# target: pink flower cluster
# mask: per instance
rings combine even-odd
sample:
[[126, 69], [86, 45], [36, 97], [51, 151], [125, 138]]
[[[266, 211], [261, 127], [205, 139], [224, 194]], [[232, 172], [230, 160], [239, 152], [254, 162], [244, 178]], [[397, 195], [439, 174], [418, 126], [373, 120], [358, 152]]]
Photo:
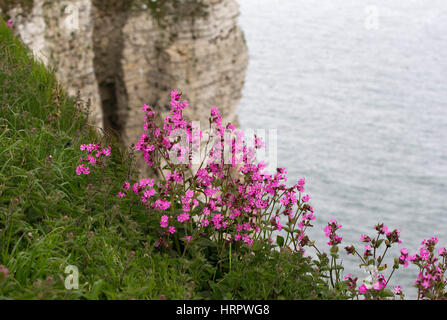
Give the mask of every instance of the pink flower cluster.
[[[198, 168], [192, 166], [192, 153], [200, 147], [203, 134], [194, 124], [183, 119], [183, 110], [189, 106], [187, 101], [180, 102], [182, 94], [175, 90], [171, 91], [171, 111], [165, 118], [162, 127], [155, 122], [155, 113], [150, 106], [144, 105], [144, 131], [135, 148], [142, 152], [145, 162], [159, 172], [161, 178], [157, 183], [152, 179], [142, 179], [132, 184], [125, 180], [117, 197], [122, 198], [132, 195], [152, 214], [159, 216], [159, 239], [155, 246], [169, 247], [173, 242], [170, 237], [176, 234], [178, 228], [184, 229], [186, 234], [183, 238], [185, 244], [203, 236], [214, 241], [224, 241], [251, 247], [257, 239], [272, 241], [273, 232], [285, 231], [290, 234], [282, 245], [303, 252], [306, 245], [315, 246], [306, 235], [306, 230], [315, 218], [309, 195], [304, 193], [305, 179], [300, 179], [294, 186], [286, 187], [287, 171], [281, 167], [272, 173], [265, 170], [267, 164], [255, 161], [257, 150], [266, 146], [261, 138], [254, 136], [254, 147], [248, 147], [243, 133], [230, 124], [223, 125], [219, 109], [212, 107], [210, 117], [210, 133], [207, 145], [211, 142], [211, 147]], [[357, 255], [370, 274], [370, 278], [357, 288], [358, 278], [349, 274], [343, 278], [352, 297], [362, 294], [367, 298], [389, 297], [390, 290], [385, 290], [388, 281], [378, 272], [386, 269], [382, 262], [389, 247], [396, 243], [401, 244], [399, 229], [390, 230], [382, 223], [374, 226], [378, 237], [360, 236], [364, 246], [363, 256], [352, 246], [345, 247], [348, 254]], [[447, 268], [447, 251], [444, 247], [437, 251], [439, 257], [435, 257], [435, 249], [438, 239], [434, 237], [422, 242], [418, 253], [411, 256], [406, 248], [402, 248], [393, 268], [397, 269], [402, 264], [406, 269], [410, 262], [419, 267], [420, 271], [414, 285], [418, 288], [419, 298], [445, 298], [445, 272]], [[78, 175], [90, 173], [90, 166], [102, 164], [111, 153], [111, 147], [102, 148], [100, 144], [81, 145], [80, 150], [87, 152], [87, 157], [81, 157], [76, 171]], [[333, 272], [335, 269], [335, 281], [339, 281], [338, 246], [343, 240], [336, 232], [343, 227], [332, 218], [325, 227], [324, 232], [331, 250], [330, 278], [333, 285]], [[401, 286], [396, 286], [392, 292], [403, 297]], [[386, 247], [382, 255], [377, 254], [382, 242]], [[0, 273], [7, 275], [9, 270], [0, 265]], [[230, 150], [232, 155], [228, 163], [225, 153]], [[226, 243], [218, 243], [217, 248], [224, 248]]]
[[393, 288], [393, 293], [396, 295], [402, 295], [403, 293], [402, 294], [402, 290], [401, 286], [395, 286], [394, 290]]
[[362, 284], [358, 289], [359, 293], [364, 294], [371, 291], [372, 290], [376, 291], [380, 291], [386, 288], [387, 283], [384, 276], [382, 274], [378, 274], [374, 277], [376, 278], [372, 286], [373, 287], [369, 287], [365, 284]]
[[[291, 187], [286, 186], [287, 177], [285, 169], [278, 169], [273, 173], [266, 171], [266, 163], [256, 163], [256, 150], [265, 146], [261, 138], [255, 137], [254, 147], [247, 147], [243, 133], [230, 124], [223, 125], [221, 116], [217, 108], [212, 107], [210, 117], [211, 131], [209, 141], [211, 145], [205, 159], [195, 172], [191, 171], [191, 154], [200, 144], [203, 133], [183, 118], [183, 110], [189, 106], [186, 101], [181, 102], [181, 93], [173, 89], [171, 93], [171, 110], [164, 120], [162, 128], [155, 122], [155, 113], [150, 106], [143, 105], [145, 116], [144, 131], [135, 148], [142, 152], [146, 163], [158, 170], [163, 178], [156, 186], [152, 187], [153, 183], [143, 186], [141, 182], [134, 184], [133, 191], [140, 196], [142, 202], [149, 209], [164, 211], [174, 203], [180, 204], [182, 209], [169, 219], [172, 223], [187, 224], [192, 232], [209, 235], [215, 232], [225, 233], [227, 241], [241, 242], [251, 246], [260, 235], [261, 231], [268, 233], [265, 237], [270, 238], [272, 232], [283, 230], [281, 216], [285, 217], [291, 230], [300, 230], [292, 240], [297, 250], [301, 250], [305, 242], [305, 230], [315, 218], [312, 206], [307, 203], [310, 199], [309, 195], [301, 196], [305, 183], [304, 179], [299, 180], [297, 184]], [[125, 197], [129, 188], [129, 182], [126, 181], [118, 196]], [[231, 161], [225, 162], [224, 150], [231, 150]], [[166, 229], [168, 220], [160, 220], [161, 228]], [[187, 143], [181, 144], [178, 140], [181, 135]], [[161, 162], [166, 168], [163, 173], [161, 169]], [[166, 231], [164, 235], [172, 234]]]
[[384, 276], [381, 273], [378, 277], [378, 279], [373, 285], [374, 290], [379, 291], [385, 288], [387, 284], [387, 283]]
[[[145, 105], [141, 108], [146, 113], [144, 119], [144, 132], [136, 145], [136, 149], [143, 152], [144, 159], [149, 166], [153, 166], [155, 164], [160, 165], [160, 159], [167, 159], [175, 160], [180, 163], [187, 163], [189, 155], [191, 151], [191, 144], [197, 147], [200, 139], [200, 134], [192, 122], [187, 122], [183, 117], [183, 109], [189, 106], [188, 101], [180, 102], [181, 93], [176, 90], [171, 91], [171, 112], [165, 117], [162, 129], [155, 122], [155, 113], [151, 107]], [[179, 180], [174, 180], [180, 177], [172, 172], [174, 181], [180, 184]], [[178, 137], [186, 138], [178, 143]]]
[[[361, 235], [360, 240], [364, 245], [363, 255], [360, 254], [353, 245], [345, 247], [347, 254], [357, 255], [361, 261], [360, 266], [364, 268], [371, 275], [355, 290], [355, 283], [350, 275], [345, 280], [353, 297], [358, 297], [359, 294], [364, 295], [365, 299], [380, 299], [388, 296], [394, 292], [389, 290], [385, 293], [385, 289], [390, 278], [394, 271], [390, 274], [388, 280], [385, 280], [385, 276], [379, 272], [386, 270], [386, 266], [382, 265], [387, 250], [395, 243], [401, 243], [400, 238], [400, 230], [395, 229], [389, 232], [389, 228], [382, 223], [374, 226], [377, 233], [377, 237], [371, 237], [367, 235]], [[402, 248], [400, 257], [395, 260], [394, 270], [401, 264], [407, 267], [409, 258], [407, 249]], [[328, 224], [325, 231], [328, 238], [337, 225], [335, 220], [331, 220], [331, 224]], [[394, 294], [403, 297], [403, 295], [400, 287], [395, 287]], [[385, 244], [385, 248], [381, 255], [378, 250], [383, 242]]]
[[76, 174], [79, 175], [83, 174], [88, 175], [90, 172], [90, 166], [102, 163], [102, 158], [110, 156], [111, 152], [111, 147], [102, 148], [101, 143], [96, 144], [84, 144], [80, 146], [80, 151], [87, 151], [87, 157], [85, 158], [81, 157], [79, 161], [80, 163], [76, 169]]
[[445, 273], [447, 268], [447, 250], [441, 247], [438, 251], [438, 257], [435, 256], [435, 247], [438, 242], [437, 237], [433, 237], [430, 239], [425, 239], [421, 242], [421, 246], [418, 253], [408, 257], [408, 260], [419, 267], [419, 274], [414, 284], [418, 291], [420, 298], [426, 298], [435, 299], [444, 297], [444, 290], [447, 280], [445, 277]]
[[387, 226], [383, 225], [384, 224], [380, 224], [375, 226], [376, 230], [378, 230], [380, 235], [381, 234], [382, 234], [386, 236], [388, 245], [395, 244], [393, 243], [397, 243], [401, 244], [402, 242], [400, 239], [400, 234], [401, 230], [397, 229], [392, 230], [394, 231], [389, 231]]
[[408, 262], [409, 260], [409, 254], [408, 249], [404, 248], [403, 247], [400, 251], [401, 254], [398, 259], [399, 264], [405, 265], [404, 266], [404, 268], [407, 268], [409, 264]]
[[357, 283], [358, 277], [355, 277], [353, 278], [351, 273], [348, 274], [348, 275], [344, 277], [345, 280], [348, 286], [348, 289], [352, 291], [355, 290]]
[[328, 245], [336, 245], [342, 242], [342, 238], [336, 234], [336, 231], [342, 227], [342, 225], [339, 225], [335, 219], [331, 219], [327, 226], [324, 228], [325, 236], [330, 239], [329, 240]]

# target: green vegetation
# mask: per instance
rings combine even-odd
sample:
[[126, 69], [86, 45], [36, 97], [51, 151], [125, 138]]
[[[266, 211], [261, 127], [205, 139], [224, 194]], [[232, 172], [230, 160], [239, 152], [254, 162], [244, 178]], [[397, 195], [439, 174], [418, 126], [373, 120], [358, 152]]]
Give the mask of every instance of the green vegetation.
[[[20, 40], [16, 39], [4, 22], [0, 20], [0, 265], [9, 270], [5, 278], [0, 272], [0, 299], [258, 299], [327, 299], [336, 297], [310, 260], [298, 254], [265, 248], [236, 253], [229, 251], [225, 260], [219, 259], [212, 241], [203, 241], [182, 256], [175, 251], [154, 247], [159, 235], [152, 232], [160, 220], [150, 220], [142, 209], [132, 208], [129, 200], [117, 198], [117, 194], [124, 180], [135, 174], [131, 165], [132, 155], [110, 136], [100, 135], [88, 124], [86, 104], [77, 98], [68, 97], [60, 87], [52, 74], [41, 63], [36, 62]], [[74, 173], [81, 154], [79, 150], [81, 144], [100, 142], [113, 148], [106, 165], [86, 176], [79, 176]], [[74, 264], [79, 270], [79, 289], [67, 290], [64, 285], [66, 277], [65, 268]]]

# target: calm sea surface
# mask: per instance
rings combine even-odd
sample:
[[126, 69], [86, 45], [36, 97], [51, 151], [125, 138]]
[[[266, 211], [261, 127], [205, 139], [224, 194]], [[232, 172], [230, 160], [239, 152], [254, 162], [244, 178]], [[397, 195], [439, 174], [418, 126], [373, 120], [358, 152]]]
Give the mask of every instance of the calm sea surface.
[[[309, 234], [322, 245], [326, 247], [323, 228], [329, 219], [336, 218], [343, 226], [341, 233], [345, 245], [352, 244], [360, 247], [360, 234], [373, 234], [373, 226], [378, 222], [383, 222], [391, 228], [401, 229], [402, 244], [391, 253], [397, 256], [399, 248], [406, 247], [414, 254], [425, 237], [437, 236], [442, 246], [447, 246], [447, 2], [443, 0], [422, 1], [352, 0], [239, 0], [241, 10], [240, 23], [244, 31], [250, 53], [250, 61], [239, 113], [242, 128], [278, 129], [278, 166], [287, 168], [290, 185], [304, 176], [317, 217], [315, 229]], [[414, 299], [417, 291], [411, 287], [417, 275], [417, 268], [396, 270], [392, 285], [401, 285], [408, 298]], [[346, 271], [363, 278], [367, 276], [358, 266], [358, 261], [342, 253]], [[393, 264], [389, 255], [388, 266]]]

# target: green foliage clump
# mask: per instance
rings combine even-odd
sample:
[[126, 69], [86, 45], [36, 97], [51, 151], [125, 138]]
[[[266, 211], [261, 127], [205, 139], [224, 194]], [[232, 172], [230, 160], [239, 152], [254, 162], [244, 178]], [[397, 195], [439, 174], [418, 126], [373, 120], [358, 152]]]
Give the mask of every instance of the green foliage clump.
[[[4, 22], [0, 21], [0, 242], [0, 265], [9, 270], [6, 280], [0, 279], [0, 299], [25, 299], [32, 298], [57, 299], [80, 298], [157, 298], [167, 290], [172, 298], [182, 298], [187, 287], [182, 274], [178, 270], [175, 260], [166, 260], [160, 255], [151, 255], [153, 240], [150, 235], [145, 235], [131, 216], [122, 211], [116, 203], [116, 190], [111, 186], [117, 186], [128, 173], [128, 156], [118, 143], [105, 136], [101, 137], [94, 129], [87, 125], [86, 104], [79, 100], [67, 96], [58, 84], [53, 74], [40, 63], [34, 60], [30, 51], [24, 47], [23, 43], [15, 38]], [[98, 141], [112, 146], [114, 153], [103, 171], [92, 175], [90, 179], [81, 179], [74, 173], [79, 157], [79, 145], [91, 141]], [[64, 285], [65, 269], [69, 264], [79, 268], [79, 290], [66, 290]]]

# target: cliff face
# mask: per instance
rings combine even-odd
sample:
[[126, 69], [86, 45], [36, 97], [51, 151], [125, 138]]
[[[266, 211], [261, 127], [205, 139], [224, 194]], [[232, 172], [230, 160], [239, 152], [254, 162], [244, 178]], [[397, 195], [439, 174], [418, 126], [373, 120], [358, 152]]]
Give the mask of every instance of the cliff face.
[[248, 61], [247, 46], [237, 22], [239, 10], [236, 0], [203, 0], [204, 6], [197, 7], [198, 0], [177, 1], [175, 6], [166, 5], [150, 8], [143, 4], [137, 9], [128, 3], [118, 0], [111, 1], [91, 0], [52, 1], [34, 0], [30, 8], [23, 8], [20, 4], [9, 7], [6, 13], [11, 16], [18, 32], [24, 40], [47, 65], [53, 66], [60, 82], [74, 95], [80, 90], [82, 98], [91, 99], [91, 119], [94, 124], [117, 130], [126, 144], [135, 143], [141, 133], [143, 121], [141, 106], [148, 103], [161, 113], [169, 111], [169, 93], [174, 87], [184, 92], [184, 98], [190, 101], [190, 109], [186, 115], [192, 120], [201, 121], [202, 126], [206, 128], [210, 106], [217, 106], [222, 112], [224, 119], [237, 125], [237, 105], [240, 99]]
[[[70, 95], [75, 95], [80, 91], [83, 98], [91, 100], [90, 117], [92, 123], [99, 126], [103, 124], [103, 114], [94, 67], [92, 8], [91, 0], [52, 1], [35, 0], [31, 6], [10, 5], [7, 12], [2, 12], [12, 17], [15, 29], [20, 35], [23, 40], [46, 65], [55, 70], [58, 80], [66, 89]], [[70, 8], [77, 8], [76, 12], [70, 12]]]

